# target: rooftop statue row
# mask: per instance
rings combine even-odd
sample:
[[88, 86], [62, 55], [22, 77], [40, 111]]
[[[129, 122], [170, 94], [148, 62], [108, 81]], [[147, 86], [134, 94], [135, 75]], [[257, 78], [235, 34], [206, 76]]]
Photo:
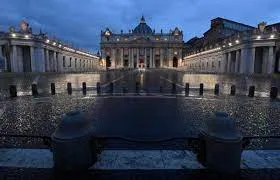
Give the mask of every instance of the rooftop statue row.
[[105, 31], [101, 31], [101, 35], [103, 36], [120, 35], [153, 35], [157, 34], [156, 35], [162, 34], [167, 35], [181, 36], [183, 35], [183, 31], [180, 31], [179, 28], [176, 27], [174, 30], [170, 30], [169, 33], [163, 33], [163, 31], [162, 29], [160, 33], [156, 33], [154, 29], [153, 31], [152, 28], [148, 25], [147, 24], [144, 17], [142, 16], [140, 20], [140, 22], [133, 30], [129, 30], [129, 32], [128, 33], [124, 33], [122, 29], [120, 34], [113, 33], [108, 27]]

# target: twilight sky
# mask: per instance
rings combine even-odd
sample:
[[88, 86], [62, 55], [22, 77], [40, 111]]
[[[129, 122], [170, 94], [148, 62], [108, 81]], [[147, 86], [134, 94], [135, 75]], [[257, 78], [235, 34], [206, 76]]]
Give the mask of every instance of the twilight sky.
[[280, 0], [1, 0], [0, 7], [0, 31], [5, 30], [11, 25], [18, 27], [20, 20], [24, 19], [28, 21], [32, 27], [34, 31], [39, 31], [40, 28], [51, 36], [55, 36], [71, 42], [79, 47], [88, 49], [95, 52], [99, 49], [100, 31], [108, 27], [114, 32], [120, 32], [121, 28], [127, 33], [129, 29], [133, 29], [137, 25], [142, 14], [145, 16], [147, 24], [158, 33], [162, 28], [165, 33], [171, 29], [178, 27], [184, 31], [184, 39], [187, 40], [195, 36], [201, 36], [210, 27], [210, 20], [216, 17], [222, 17], [254, 26], [265, 20], [268, 24], [280, 22]]

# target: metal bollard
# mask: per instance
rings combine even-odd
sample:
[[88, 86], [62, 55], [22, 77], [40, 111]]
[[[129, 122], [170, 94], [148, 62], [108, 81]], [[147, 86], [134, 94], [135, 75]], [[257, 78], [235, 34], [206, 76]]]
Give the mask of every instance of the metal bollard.
[[34, 96], [38, 96], [38, 91], [37, 84], [32, 84], [32, 95]]
[[67, 91], [70, 96], [72, 93], [72, 84], [71, 83], [67, 83]]
[[270, 96], [273, 100], [274, 99], [277, 98], [278, 94], [278, 88], [276, 87], [271, 87]]
[[174, 83], [172, 83], [172, 91], [171, 89], [172, 94], [176, 94], [176, 84]]
[[215, 95], [219, 95], [219, 84], [215, 84], [214, 93]]
[[203, 95], [204, 87], [203, 83], [201, 83], [200, 86], [199, 91], [199, 95], [202, 96]]
[[186, 83], [185, 86], [185, 96], [189, 96], [189, 83]]
[[101, 93], [101, 87], [100, 82], [97, 82], [96, 86], [97, 94], [100, 95]]
[[51, 94], [54, 95], [56, 94], [55, 85], [55, 83], [51, 83]]
[[163, 93], [163, 87], [161, 85], [159, 89], [160, 93]]
[[140, 83], [138, 82], [136, 82], [136, 93], [139, 94], [140, 92]]
[[87, 91], [86, 82], [83, 82], [82, 85], [82, 90], [84, 95], [86, 95]]
[[10, 85], [10, 89], [9, 87], [10, 93], [10, 97], [17, 97], [17, 90], [16, 85]]
[[114, 90], [114, 85], [112, 81], [109, 86], [109, 93], [113, 94]]
[[250, 97], [254, 97], [255, 90], [255, 86], [250, 86], [249, 88], [249, 92], [248, 96]]
[[230, 95], [234, 96], [236, 93], [236, 87], [237, 86], [233, 85], [231, 87]]

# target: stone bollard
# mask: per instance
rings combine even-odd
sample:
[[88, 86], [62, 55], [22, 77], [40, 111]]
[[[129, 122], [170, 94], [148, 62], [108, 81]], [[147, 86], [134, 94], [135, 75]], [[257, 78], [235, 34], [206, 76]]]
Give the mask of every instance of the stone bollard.
[[38, 96], [38, 91], [37, 84], [32, 84], [32, 89], [31, 87], [32, 91], [32, 95], [34, 96]]
[[9, 89], [10, 93], [10, 97], [17, 97], [17, 90], [16, 85], [10, 85]]
[[202, 96], [203, 95], [204, 87], [203, 83], [201, 83], [200, 86], [199, 91], [199, 95]]
[[230, 95], [234, 96], [236, 93], [236, 86], [234, 85], [231, 86]]
[[86, 95], [87, 91], [86, 82], [83, 82], [82, 85], [82, 89], [83, 95]]
[[136, 93], [139, 94], [140, 92], [140, 83], [138, 82], [136, 82], [135, 89], [136, 89]]
[[55, 83], [51, 83], [51, 94], [54, 95], [56, 94], [55, 85]]
[[71, 83], [67, 83], [67, 91], [70, 96], [72, 93], [72, 84]]
[[189, 83], [186, 83], [185, 86], [185, 96], [189, 96]]
[[249, 92], [248, 97], [254, 97], [255, 90], [255, 86], [250, 86], [249, 88]]
[[214, 117], [208, 120], [207, 123], [206, 129], [201, 132], [204, 137], [205, 143], [204, 149], [205, 147], [205, 163], [208, 168], [216, 172], [223, 174], [237, 174], [240, 169], [241, 156], [242, 148], [242, 137], [241, 133], [237, 129], [234, 120], [228, 116], [228, 114], [221, 112], [216, 112]]
[[97, 82], [96, 87], [97, 94], [100, 95], [101, 93], [101, 87], [100, 82]]
[[114, 90], [114, 83], [112, 81], [109, 85], [109, 93], [113, 94]]
[[276, 87], [271, 87], [270, 96], [273, 100], [274, 99], [277, 98], [278, 94], [278, 88]]
[[85, 116], [78, 111], [74, 111], [64, 115], [60, 123], [55, 131], [51, 137], [52, 141], [51, 141], [53, 156], [54, 164], [54, 168], [61, 171], [71, 171], [76, 170], [74, 171], [86, 170], [96, 161], [97, 147], [92, 136], [95, 130], [94, 128], [93, 121], [89, 118], [85, 118]]
[[219, 84], [215, 84], [214, 93], [215, 95], [219, 95]]
[[163, 93], [163, 87], [161, 85], [159, 89], [160, 93]]
[[176, 84], [174, 83], [172, 83], [172, 91], [171, 89], [172, 94], [176, 94]]

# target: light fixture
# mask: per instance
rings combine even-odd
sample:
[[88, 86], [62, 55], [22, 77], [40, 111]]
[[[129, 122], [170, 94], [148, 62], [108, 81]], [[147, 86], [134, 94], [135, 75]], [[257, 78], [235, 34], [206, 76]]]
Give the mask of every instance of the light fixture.
[[257, 36], [257, 39], [260, 40], [261, 38], [261, 36]]
[[119, 41], [119, 38], [117, 38], [117, 41]]
[[26, 35], [23, 37], [28, 38], [29, 38], [29, 35]]
[[270, 36], [271, 39], [275, 38], [275, 36], [276, 35], [272, 34]]
[[56, 44], [56, 42], [53, 42], [54, 47]]
[[167, 41], [167, 38], [165, 38], [165, 41]]
[[46, 43], [49, 43], [51, 41], [48, 39], [47, 38]]
[[239, 44], [239, 40], [236, 40], [235, 43], [238, 44]]
[[63, 46], [60, 44], [57, 46], [60, 48]]
[[232, 46], [232, 43], [227, 44], [230, 46]]
[[14, 33], [10, 34], [13, 36], [11, 37], [16, 37], [16, 34]]
[[227, 46], [223, 45], [222, 47], [225, 48]]

